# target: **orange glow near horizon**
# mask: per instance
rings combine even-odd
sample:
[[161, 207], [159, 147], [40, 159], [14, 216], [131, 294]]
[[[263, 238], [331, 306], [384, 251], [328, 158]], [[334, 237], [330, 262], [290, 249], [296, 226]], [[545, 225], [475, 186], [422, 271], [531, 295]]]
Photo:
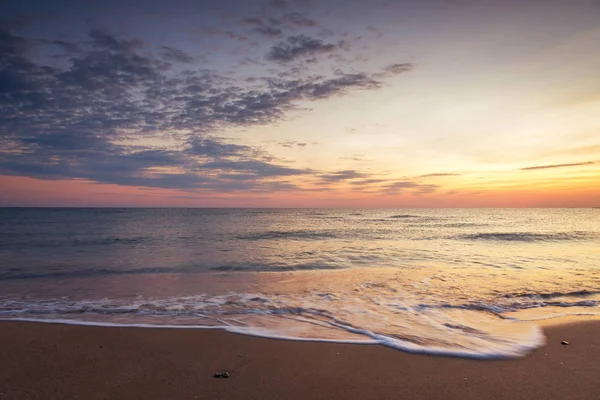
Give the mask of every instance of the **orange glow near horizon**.
[[273, 207], [376, 208], [420, 207], [424, 208], [449, 207], [600, 207], [600, 180], [543, 182], [537, 186], [527, 182], [498, 185], [448, 188], [429, 193], [364, 193], [342, 189], [324, 192], [312, 191], [296, 191], [273, 193], [212, 193], [207, 191], [148, 188], [95, 183], [83, 180], [44, 180], [22, 177], [0, 176], [0, 206], [56, 206], [79, 207]]

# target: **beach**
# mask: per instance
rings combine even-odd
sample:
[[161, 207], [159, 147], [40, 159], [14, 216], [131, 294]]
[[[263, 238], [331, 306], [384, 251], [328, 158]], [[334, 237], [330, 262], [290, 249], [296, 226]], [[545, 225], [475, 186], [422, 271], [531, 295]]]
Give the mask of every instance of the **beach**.
[[[406, 353], [379, 345], [327, 343], [269, 339], [236, 334], [214, 329], [116, 328], [45, 323], [0, 321], [0, 396], [1, 400], [24, 399], [195, 399], [462, 399], [600, 399], [600, 385], [598, 381], [598, 361], [600, 357], [600, 320], [543, 325], [547, 344], [522, 358], [499, 360], [479, 360]], [[226, 379], [212, 377], [218, 371], [229, 371], [232, 377]], [[561, 345], [565, 339], [570, 345]]]
[[[283, 209], [39, 209], [0, 209], [0, 400], [45, 399], [578, 399], [600, 399], [598, 367], [600, 358], [600, 273], [598, 269], [600, 225], [593, 209]], [[221, 370], [231, 374], [227, 379], [213, 377]]]

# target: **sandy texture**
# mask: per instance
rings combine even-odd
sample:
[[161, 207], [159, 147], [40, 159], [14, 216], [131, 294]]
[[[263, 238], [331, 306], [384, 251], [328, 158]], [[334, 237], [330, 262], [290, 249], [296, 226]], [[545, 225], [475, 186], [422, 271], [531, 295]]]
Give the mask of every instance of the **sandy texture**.
[[[482, 361], [410, 354], [376, 345], [353, 345], [284, 341], [230, 334], [222, 331], [90, 327], [5, 321], [0, 323], [0, 399], [309, 399], [600, 399], [600, 321], [545, 327], [548, 345], [521, 360]], [[213, 373], [223, 369], [232, 373], [230, 379], [214, 379]], [[570, 346], [560, 345], [561, 340], [569, 340]]]

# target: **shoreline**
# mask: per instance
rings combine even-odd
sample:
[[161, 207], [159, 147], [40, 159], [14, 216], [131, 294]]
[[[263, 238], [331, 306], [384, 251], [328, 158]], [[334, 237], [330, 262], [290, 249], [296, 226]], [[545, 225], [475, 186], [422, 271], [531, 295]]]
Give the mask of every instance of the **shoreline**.
[[[221, 325], [216, 326], [206, 325], [132, 323], [71, 319], [18, 318], [0, 318], [0, 324], [9, 322], [58, 325], [65, 325], [86, 327], [126, 329], [195, 330], [210, 330], [226, 332], [230, 334], [285, 341], [358, 345], [371, 345], [388, 347], [398, 351], [413, 354], [467, 359], [498, 360], [519, 358], [523, 356], [474, 354], [464, 353], [453, 353], [453, 349], [446, 351], [440, 348], [434, 347], [429, 350], [425, 347], [421, 349], [416, 349], [388, 346], [374, 339], [352, 339], [309, 337], [293, 337], [271, 333], [262, 333], [258, 331], [242, 330]], [[564, 315], [541, 319], [520, 321], [529, 323], [536, 326], [544, 333], [547, 328], [551, 327], [590, 322], [600, 322], [600, 314], [584, 314], [580, 315]], [[526, 355], [537, 349], [537, 347], [525, 354]], [[541, 344], [539, 349], [546, 344]]]
[[[0, 393], [0, 399], [56, 399], [63, 398], [110, 399], [143, 398], [147, 399], [180, 398], [259, 399], [280, 398], [290, 399], [333, 398], [361, 399], [374, 398], [447, 399], [515, 399], [536, 398], [559, 399], [600, 399], [600, 386], [597, 382], [600, 354], [600, 321], [593, 319], [582, 321], [578, 319], [540, 323], [546, 336], [546, 345], [519, 359], [483, 360], [409, 353], [378, 345], [364, 345], [265, 338], [233, 333], [218, 329], [187, 329], [108, 327], [0, 320]], [[230, 371], [231, 379], [215, 379], [212, 374], [222, 370]], [[561, 345], [562, 340], [570, 341], [568, 346]]]

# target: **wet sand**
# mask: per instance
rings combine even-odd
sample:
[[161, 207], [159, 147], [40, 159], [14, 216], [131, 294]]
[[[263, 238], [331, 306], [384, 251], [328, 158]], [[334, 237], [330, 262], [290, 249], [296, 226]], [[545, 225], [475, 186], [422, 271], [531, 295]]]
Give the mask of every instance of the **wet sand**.
[[[233, 334], [218, 330], [117, 328], [0, 321], [0, 399], [281, 399], [600, 399], [600, 320], [545, 326], [547, 344], [524, 358], [509, 360], [473, 360], [406, 353], [377, 345], [357, 345], [275, 340]], [[222, 370], [230, 371], [230, 379], [215, 379], [212, 374]], [[561, 345], [562, 340], [570, 341], [568, 346]]]

